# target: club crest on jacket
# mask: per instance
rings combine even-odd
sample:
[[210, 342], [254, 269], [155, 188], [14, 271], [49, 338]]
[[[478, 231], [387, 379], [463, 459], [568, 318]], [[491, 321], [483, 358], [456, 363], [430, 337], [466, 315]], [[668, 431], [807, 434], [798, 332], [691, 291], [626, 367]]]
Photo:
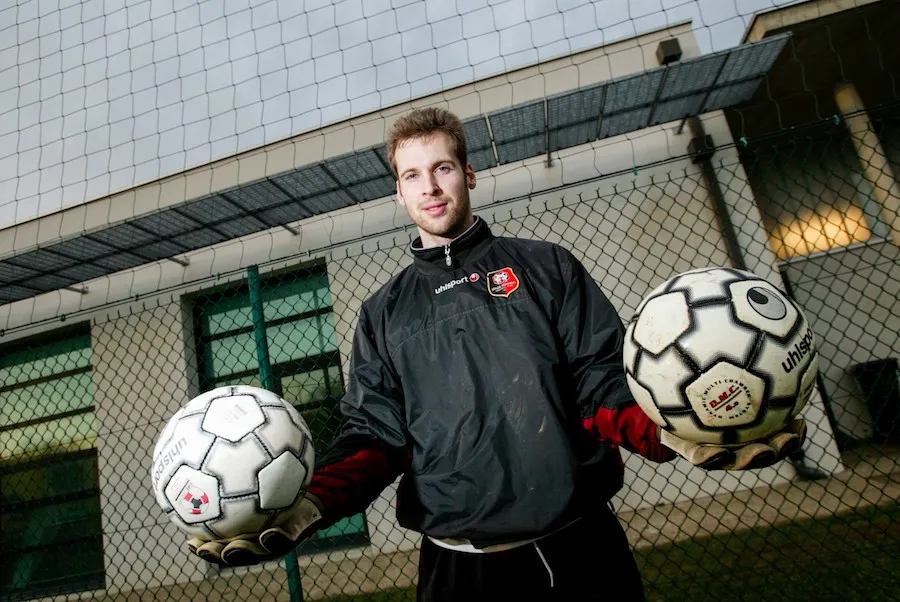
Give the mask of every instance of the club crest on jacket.
[[511, 268], [505, 267], [495, 271], [488, 272], [487, 277], [488, 285], [488, 289], [491, 295], [501, 297], [509, 297], [519, 286], [519, 279]]

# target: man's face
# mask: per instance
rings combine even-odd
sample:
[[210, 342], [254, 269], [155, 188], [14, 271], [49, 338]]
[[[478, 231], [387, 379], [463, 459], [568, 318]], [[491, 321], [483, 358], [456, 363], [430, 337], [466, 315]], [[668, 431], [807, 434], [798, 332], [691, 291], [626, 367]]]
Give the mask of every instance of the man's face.
[[462, 166], [454, 151], [450, 137], [441, 131], [426, 138], [419, 138], [403, 141], [396, 149], [394, 159], [398, 175], [397, 192], [399, 203], [406, 208], [411, 220], [417, 225], [424, 248], [445, 244], [466, 230], [472, 223], [472, 217], [469, 190], [475, 188], [475, 175], [471, 165]]

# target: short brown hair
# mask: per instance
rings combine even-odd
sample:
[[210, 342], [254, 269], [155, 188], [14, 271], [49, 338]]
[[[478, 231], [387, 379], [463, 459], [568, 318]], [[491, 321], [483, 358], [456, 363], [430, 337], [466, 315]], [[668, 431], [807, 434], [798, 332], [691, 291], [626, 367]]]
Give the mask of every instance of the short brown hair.
[[389, 135], [387, 146], [389, 163], [394, 172], [395, 177], [399, 177], [395, 160], [396, 150], [400, 143], [413, 139], [428, 137], [439, 132], [443, 132], [449, 136], [456, 155], [462, 167], [467, 166], [467, 152], [465, 134], [462, 122], [457, 116], [448, 110], [436, 107], [428, 107], [414, 110], [398, 119], [395, 123]]

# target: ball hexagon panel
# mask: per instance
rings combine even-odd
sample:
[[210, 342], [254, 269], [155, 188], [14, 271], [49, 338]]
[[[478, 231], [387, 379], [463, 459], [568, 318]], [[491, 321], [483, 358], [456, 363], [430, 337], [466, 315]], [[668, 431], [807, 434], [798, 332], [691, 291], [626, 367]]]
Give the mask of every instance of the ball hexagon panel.
[[675, 348], [671, 347], [658, 356], [642, 355], [639, 362], [637, 374], [634, 379], [648, 390], [654, 392], [654, 402], [661, 409], [686, 409], [680, 389], [681, 384], [687, 381], [692, 376], [692, 371]]
[[714, 299], [725, 299], [729, 295], [725, 285], [729, 280], [734, 280], [736, 276], [726, 270], [718, 268], [702, 268], [682, 273], [671, 281], [671, 285], [667, 290], [672, 291], [685, 291], [688, 295], [688, 300], [691, 304]]
[[736, 318], [741, 322], [769, 334], [782, 339], [792, 333], [796, 328], [799, 316], [797, 309], [784, 295], [768, 282], [760, 280], [733, 282], [729, 287]]
[[733, 322], [729, 306], [722, 304], [692, 308], [692, 329], [679, 343], [681, 347], [702, 370], [718, 360], [727, 359], [739, 365], [743, 365], [749, 360], [754, 346], [755, 332], [748, 328], [741, 327]]
[[180, 416], [176, 414], [164, 430], [168, 430], [171, 425], [170, 434], [154, 455], [151, 476], [152, 485], [158, 502], [163, 509], [167, 511], [172, 507], [164, 493], [164, 489], [176, 470], [185, 465], [199, 468], [215, 439], [214, 435], [204, 432], [200, 427], [203, 417], [202, 413], [188, 416]]
[[307, 437], [305, 432], [301, 430], [291, 418], [286, 408], [282, 407], [267, 407], [263, 409], [267, 417], [266, 423], [257, 430], [257, 434], [272, 457], [277, 457], [286, 451], [291, 451], [297, 454], [301, 452], [305, 441]]
[[219, 491], [218, 482], [215, 477], [188, 466], [181, 466], [173, 475], [164, 488], [165, 496], [180, 519], [189, 525], [203, 522], [220, 517]]
[[747, 425], [755, 420], [760, 410], [765, 393], [765, 382], [760, 378], [728, 362], [719, 362], [701, 375], [687, 386], [685, 392], [695, 414], [702, 424], [708, 427], [721, 428]]
[[269, 462], [271, 458], [256, 437], [248, 436], [236, 443], [219, 438], [215, 442], [210, 450], [203, 468], [210, 473], [217, 475], [221, 484], [222, 496], [232, 496], [246, 494], [255, 494], [257, 490], [257, 473]]
[[245, 394], [216, 398], [211, 401], [204, 416], [202, 428], [208, 432], [232, 442], [237, 442], [260, 426], [265, 422], [265, 417], [254, 396]]
[[271, 523], [272, 513], [260, 511], [258, 498], [254, 496], [237, 498], [223, 498], [222, 502], [223, 510], [221, 518], [208, 522], [206, 526], [220, 538], [227, 538], [249, 533], [258, 533]]
[[311, 432], [307, 424], [301, 414], [292, 406], [285, 402], [284, 408], [294, 425], [304, 433], [303, 445], [301, 446], [298, 441], [298, 448], [294, 451], [300, 458], [307, 471], [307, 477], [304, 483], [304, 488], [309, 484], [316, 461], [314, 444]]
[[688, 330], [691, 326], [689, 310], [683, 293], [678, 292], [664, 294], [653, 298], [648, 301], [637, 319], [633, 334], [634, 340], [647, 351], [653, 354], [659, 354], [667, 347], [677, 340], [679, 336]]
[[289, 452], [284, 452], [259, 472], [260, 507], [266, 510], [279, 510], [293, 505], [299, 494], [307, 485], [311, 476], [306, 468], [296, 456]]

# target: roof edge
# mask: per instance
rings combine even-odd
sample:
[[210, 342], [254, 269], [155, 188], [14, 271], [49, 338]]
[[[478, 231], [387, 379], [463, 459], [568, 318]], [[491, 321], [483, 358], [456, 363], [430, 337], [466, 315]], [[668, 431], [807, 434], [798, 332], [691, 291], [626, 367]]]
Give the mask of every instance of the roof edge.
[[823, 17], [879, 2], [882, 0], [797, 0], [794, 2], [755, 13], [749, 23], [741, 40], [741, 44], [762, 40], [768, 35], [778, 30]]

